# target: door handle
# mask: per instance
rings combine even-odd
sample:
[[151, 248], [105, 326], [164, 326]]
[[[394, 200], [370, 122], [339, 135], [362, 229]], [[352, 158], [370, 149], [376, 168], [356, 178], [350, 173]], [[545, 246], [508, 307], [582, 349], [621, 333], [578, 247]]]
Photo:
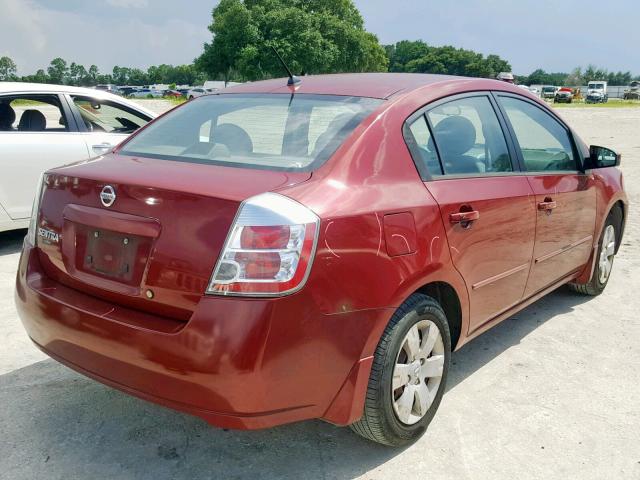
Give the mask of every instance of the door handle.
[[451, 213], [449, 216], [450, 223], [455, 224], [459, 223], [463, 228], [467, 228], [471, 222], [478, 220], [480, 217], [480, 212], [473, 210], [467, 211], [455, 213]]
[[548, 213], [552, 213], [550, 212], [557, 207], [557, 203], [550, 198], [548, 197], [542, 202], [538, 203], [538, 210], [543, 211], [547, 211]]
[[100, 152], [104, 152], [112, 148], [113, 146], [112, 144], [105, 142], [104, 143], [92, 145], [92, 149], [97, 153]]

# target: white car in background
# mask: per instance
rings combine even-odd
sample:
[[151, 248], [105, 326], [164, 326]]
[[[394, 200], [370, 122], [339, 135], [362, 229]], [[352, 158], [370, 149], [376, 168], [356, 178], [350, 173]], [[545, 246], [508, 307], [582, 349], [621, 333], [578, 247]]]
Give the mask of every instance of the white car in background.
[[145, 125], [157, 115], [121, 97], [100, 90], [56, 85], [25, 83], [0, 82], [0, 231], [24, 228], [28, 226], [33, 198], [40, 174], [50, 168], [104, 154], [134, 131]]
[[212, 92], [212, 90], [210, 89], [206, 89], [202, 87], [196, 87], [188, 90], [186, 96], [189, 100]]
[[150, 95], [154, 98], [162, 98], [164, 92], [147, 88], [143, 88], [132, 91], [128, 94], [129, 97], [138, 98], [148, 98]]

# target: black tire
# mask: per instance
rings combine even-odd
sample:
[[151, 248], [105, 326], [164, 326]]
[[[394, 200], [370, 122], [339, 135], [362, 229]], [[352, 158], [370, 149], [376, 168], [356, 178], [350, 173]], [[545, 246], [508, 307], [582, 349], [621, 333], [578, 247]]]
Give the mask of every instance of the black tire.
[[600, 275], [601, 271], [600, 262], [598, 261], [602, 246], [604, 234], [608, 226], [612, 226], [615, 231], [615, 251], [617, 252], [621, 232], [622, 222], [622, 212], [618, 207], [614, 207], [608, 216], [606, 220], [599, 238], [598, 247], [596, 254], [597, 256], [595, 263], [595, 267], [589, 282], [585, 284], [570, 283], [569, 288], [574, 291], [583, 295], [596, 296], [602, 293], [609, 281], [610, 275], [607, 276], [604, 282], [601, 281]]
[[[422, 294], [412, 294], [397, 310], [389, 322], [376, 349], [367, 391], [363, 416], [349, 427], [357, 434], [369, 440], [389, 446], [402, 446], [413, 442], [422, 436], [436, 413], [445, 389], [451, 354], [451, 342], [449, 326], [444, 311], [435, 299]], [[399, 420], [393, 408], [392, 388], [393, 372], [398, 354], [409, 329], [422, 320], [429, 320], [438, 327], [444, 346], [444, 363], [441, 381], [435, 396], [425, 415], [416, 423], [408, 425]]]

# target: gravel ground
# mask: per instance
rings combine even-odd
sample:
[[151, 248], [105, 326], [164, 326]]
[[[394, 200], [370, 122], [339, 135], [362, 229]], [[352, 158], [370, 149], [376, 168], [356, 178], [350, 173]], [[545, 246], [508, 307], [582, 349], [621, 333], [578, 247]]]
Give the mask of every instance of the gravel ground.
[[[640, 221], [632, 205], [625, 238], [605, 295], [589, 300], [561, 288], [454, 353], [448, 392], [426, 436], [407, 449], [389, 449], [366, 442], [345, 430], [315, 420], [257, 432], [225, 431], [208, 426], [203, 421], [141, 401], [93, 382], [45, 357], [31, 345], [20, 325], [13, 303], [13, 283], [23, 232], [0, 234], [0, 459], [0, 479], [91, 479], [309, 478], [382, 479], [409, 478], [450, 479], [640, 479], [640, 328], [638, 292], [640, 288]], [[640, 109], [583, 109], [562, 110], [562, 115], [591, 143], [609, 145], [622, 153], [628, 197], [635, 206], [640, 199]], [[144, 105], [160, 110], [167, 107], [159, 101], [146, 101]]]

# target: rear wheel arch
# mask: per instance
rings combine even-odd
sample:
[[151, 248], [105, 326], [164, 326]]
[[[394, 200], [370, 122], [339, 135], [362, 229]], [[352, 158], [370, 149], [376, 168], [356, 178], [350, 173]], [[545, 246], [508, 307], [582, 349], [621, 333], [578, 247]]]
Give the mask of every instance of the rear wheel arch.
[[424, 285], [413, 293], [421, 293], [433, 298], [440, 304], [447, 318], [449, 326], [451, 338], [451, 345], [452, 351], [454, 351], [460, 339], [462, 328], [462, 311], [460, 299], [454, 287], [445, 282], [435, 281]]

